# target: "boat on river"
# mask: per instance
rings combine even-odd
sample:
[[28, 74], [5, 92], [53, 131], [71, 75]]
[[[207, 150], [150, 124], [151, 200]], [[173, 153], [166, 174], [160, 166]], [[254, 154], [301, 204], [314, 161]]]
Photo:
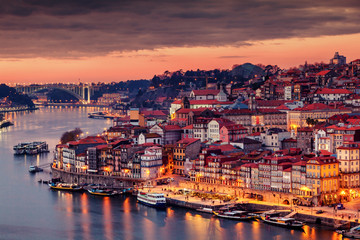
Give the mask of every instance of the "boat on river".
[[138, 202], [143, 204], [149, 206], [157, 208], [165, 208], [166, 206], [166, 199], [163, 193], [159, 193], [149, 192], [139, 191], [137, 197]]
[[117, 193], [113, 190], [109, 189], [93, 188], [91, 188], [87, 190], [90, 194], [98, 196], [112, 196], [116, 194]]
[[25, 143], [20, 143], [14, 146], [13, 149], [14, 150], [16, 155], [18, 155], [25, 154], [26, 152], [26, 146], [30, 144], [30, 142], [23, 142]]
[[222, 218], [230, 219], [233, 220], [246, 221], [255, 220], [255, 216], [248, 215], [246, 211], [242, 211], [234, 210], [232, 211], [215, 211], [213, 212], [215, 216]]
[[93, 113], [88, 113], [88, 117], [90, 118], [99, 119], [111, 119], [115, 118], [115, 115], [112, 114], [107, 112], [91, 112]]
[[50, 183], [48, 184], [51, 189], [61, 190], [68, 191], [80, 191], [84, 189], [80, 186], [76, 184], [59, 183]]
[[26, 142], [22, 143], [19, 143], [13, 147], [13, 151], [14, 150], [16, 155], [27, 154], [32, 155], [41, 153], [45, 152], [49, 152], [48, 148], [48, 144], [45, 142]]
[[42, 172], [43, 170], [43, 169], [37, 166], [30, 166], [29, 169], [30, 174], [31, 173]]
[[273, 217], [269, 215], [261, 215], [261, 218], [260, 218], [263, 222], [274, 225], [291, 229], [301, 229], [304, 225], [304, 223], [296, 220], [294, 218], [284, 217]]
[[356, 226], [346, 231], [347, 230], [341, 231], [338, 232], [343, 235], [343, 237], [349, 238], [360, 239], [360, 225]]
[[0, 128], [9, 127], [7, 126], [15, 125], [9, 121], [10, 120], [5, 119], [4, 115], [2, 114], [0, 114]]
[[212, 208], [208, 208], [202, 207], [204, 208], [199, 208], [195, 210], [197, 211], [207, 213], [211, 213], [212, 214], [213, 213], [213, 209]]

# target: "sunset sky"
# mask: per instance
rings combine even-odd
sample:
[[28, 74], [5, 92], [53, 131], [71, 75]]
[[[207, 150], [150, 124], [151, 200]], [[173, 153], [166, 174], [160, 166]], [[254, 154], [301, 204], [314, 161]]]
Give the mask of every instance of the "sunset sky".
[[315, 1], [305, 0], [298, 1], [284, 0], [183, 0], [179, 1], [171, 0], [92, 0], [16, 0], [10, 1], [0, 0], [0, 83], [69, 82], [107, 82], [137, 79], [150, 79], [154, 75], [169, 71], [197, 69], [230, 69], [235, 64], [250, 63], [276, 64], [283, 68], [300, 65], [306, 62], [329, 62], [336, 51], [347, 57], [348, 62], [360, 58], [360, 2], [356, 0], [319, 0]]

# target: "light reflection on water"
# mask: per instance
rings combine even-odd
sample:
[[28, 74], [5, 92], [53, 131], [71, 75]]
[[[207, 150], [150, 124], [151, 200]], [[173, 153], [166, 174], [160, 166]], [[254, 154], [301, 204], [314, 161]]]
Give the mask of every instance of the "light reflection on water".
[[[165, 210], [159, 210], [139, 204], [133, 196], [100, 197], [89, 195], [85, 193], [72, 193], [50, 190], [47, 185], [38, 183], [39, 179], [47, 180], [51, 178], [47, 171], [33, 175], [28, 174], [28, 166], [36, 164], [43, 164], [52, 161], [53, 150], [63, 132], [79, 127], [85, 132], [92, 134], [101, 133], [104, 128], [111, 126], [111, 121], [88, 119], [86, 114], [100, 109], [54, 107], [41, 109], [38, 111], [29, 113], [21, 112], [8, 114], [16, 125], [0, 131], [0, 153], [2, 165], [0, 169], [0, 238], [5, 239], [124, 239], [128, 240], [147, 239], [151, 240], [186, 239], [204, 240], [221, 239], [252, 239], [256, 240], [267, 239], [342, 239], [339, 235], [331, 231], [305, 226], [303, 231], [292, 231], [274, 226], [270, 226], [260, 222], [239, 222], [217, 218], [209, 214], [178, 208], [170, 207]], [[42, 140], [49, 144], [50, 153], [36, 156], [14, 156], [12, 146], [20, 142]]]

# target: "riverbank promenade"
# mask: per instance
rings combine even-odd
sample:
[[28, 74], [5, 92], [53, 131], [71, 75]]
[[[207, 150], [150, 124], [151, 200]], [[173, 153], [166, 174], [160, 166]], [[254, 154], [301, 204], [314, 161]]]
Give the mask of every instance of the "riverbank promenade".
[[[175, 202], [178, 206], [195, 209], [197, 208], [206, 207], [214, 209], [217, 209], [224, 206], [236, 204], [245, 204], [254, 206], [259, 209], [287, 209], [295, 212], [302, 216], [302, 218], [315, 223], [316, 219], [320, 218], [322, 219], [326, 218], [334, 221], [334, 225], [346, 222], [350, 222], [351, 225], [356, 225], [360, 220], [359, 211], [358, 211], [360, 204], [360, 198], [344, 204], [345, 209], [336, 211], [334, 207], [322, 206], [323, 207], [318, 206], [312, 207], [289, 205], [265, 201], [260, 201], [249, 198], [238, 197], [228, 201], [226, 201], [209, 197], [201, 197], [201, 194], [206, 194], [205, 192], [191, 189], [185, 189], [181, 187], [175, 182], [167, 185], [162, 185], [151, 188], [145, 188], [149, 191], [163, 193], [168, 200], [168, 202]], [[221, 193], [212, 193], [215, 195], [221, 195]], [[197, 193], [195, 197], [193, 192]]]

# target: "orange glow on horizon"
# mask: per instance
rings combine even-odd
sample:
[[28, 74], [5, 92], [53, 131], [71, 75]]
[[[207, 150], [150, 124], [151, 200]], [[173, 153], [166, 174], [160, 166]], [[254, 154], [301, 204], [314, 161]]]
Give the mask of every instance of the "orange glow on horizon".
[[251, 42], [245, 46], [196, 47], [168, 48], [127, 52], [121, 53], [113, 52], [105, 56], [76, 59], [51, 59], [39, 58], [17, 59], [0, 59], [0, 66], [2, 73], [0, 83], [14, 83], [73, 82], [78, 83], [80, 78], [80, 82], [106, 82], [142, 79], [150, 79], [156, 74], [161, 74], [165, 71], [190, 70], [201, 69], [205, 70], [214, 69], [231, 69], [234, 64], [242, 64], [247, 62], [277, 65], [282, 68], [295, 67], [307, 61], [308, 63], [321, 62], [327, 63], [336, 51], [347, 57], [347, 63], [360, 57], [360, 49], [354, 48], [360, 41], [360, 34], [353, 34], [349, 35], [329, 36], [311, 38], [299, 38], [279, 39]]

